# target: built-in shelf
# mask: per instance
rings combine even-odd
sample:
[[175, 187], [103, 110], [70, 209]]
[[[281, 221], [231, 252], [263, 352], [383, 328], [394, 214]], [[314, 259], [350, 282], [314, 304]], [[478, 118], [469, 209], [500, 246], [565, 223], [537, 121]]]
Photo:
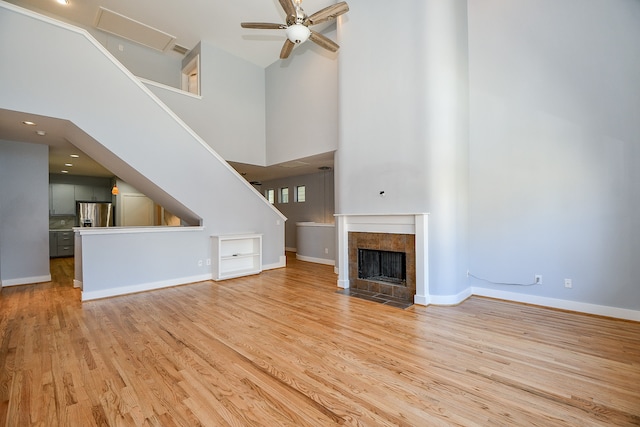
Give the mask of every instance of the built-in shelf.
[[214, 280], [221, 280], [261, 273], [262, 266], [262, 234], [242, 234], [240, 235], [228, 235], [212, 236], [212, 276]]

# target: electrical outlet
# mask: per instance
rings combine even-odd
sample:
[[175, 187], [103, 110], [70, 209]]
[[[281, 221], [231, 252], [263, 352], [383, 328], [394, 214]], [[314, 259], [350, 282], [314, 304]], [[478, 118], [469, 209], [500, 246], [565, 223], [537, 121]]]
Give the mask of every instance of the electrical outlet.
[[542, 284], [542, 275], [538, 275], [540, 274], [534, 276], [534, 283], [537, 284]]
[[565, 288], [572, 288], [572, 279], [565, 278], [564, 280], [564, 284]]
[[324, 248], [324, 253], [327, 254], [328, 254], [328, 248]]
[[206, 265], [208, 266], [211, 265], [211, 259], [207, 259], [206, 261]]

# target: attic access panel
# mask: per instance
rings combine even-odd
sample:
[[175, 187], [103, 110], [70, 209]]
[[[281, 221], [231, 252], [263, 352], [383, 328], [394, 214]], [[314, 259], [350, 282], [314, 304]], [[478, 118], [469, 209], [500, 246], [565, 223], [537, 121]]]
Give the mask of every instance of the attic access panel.
[[175, 41], [176, 37], [122, 15], [107, 9], [100, 7], [96, 19], [95, 27], [101, 30], [132, 41], [137, 43], [160, 51], [164, 51]]

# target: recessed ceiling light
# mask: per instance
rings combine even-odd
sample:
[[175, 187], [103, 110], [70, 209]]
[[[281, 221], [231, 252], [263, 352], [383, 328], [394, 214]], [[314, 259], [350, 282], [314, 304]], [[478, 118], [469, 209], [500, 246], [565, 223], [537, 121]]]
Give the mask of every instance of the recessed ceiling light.
[[28, 121], [23, 121], [22, 123], [29, 126], [35, 126], [36, 124], [34, 122]]
[[65, 163], [65, 166], [70, 167], [72, 167], [74, 165], [70, 163]]
[[71, 154], [70, 157], [75, 158], [79, 158], [79, 155], [75, 154]]
[[45, 136], [46, 134], [46, 132], [42, 130], [40, 130], [36, 131], [37, 134], [41, 136]]
[[66, 170], [61, 170], [61, 173], [65, 173], [63, 174], [70, 173]]
[[58, 3], [63, 5], [67, 5], [69, 4], [69, 0], [56, 0], [57, 2]]

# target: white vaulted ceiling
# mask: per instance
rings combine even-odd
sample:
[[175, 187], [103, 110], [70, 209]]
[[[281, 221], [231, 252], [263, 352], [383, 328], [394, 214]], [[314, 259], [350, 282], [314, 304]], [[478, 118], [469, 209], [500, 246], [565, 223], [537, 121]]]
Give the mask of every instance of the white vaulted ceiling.
[[[9, 0], [8, 2], [82, 26], [95, 28], [98, 15], [101, 7], [138, 23], [174, 37], [174, 41], [169, 43], [166, 50], [167, 54], [175, 54], [172, 50], [174, 43], [191, 50], [200, 40], [261, 66], [265, 67], [277, 61], [285, 38], [284, 30], [266, 30], [244, 29], [239, 26], [242, 21], [284, 23], [285, 15], [278, 0], [138, 0], [70, 0], [67, 6], [60, 4], [55, 0]], [[308, 15], [336, 2], [335, 0], [303, 0], [302, 6]]]
[[[184, 58], [183, 54], [173, 51], [176, 45], [190, 50], [201, 41], [205, 42], [262, 67], [266, 67], [279, 60], [280, 51], [286, 38], [284, 30], [258, 30], [241, 28], [240, 22], [263, 22], [284, 23], [285, 14], [278, 0], [109, 0], [69, 0], [69, 5], [62, 5], [56, 0], [6, 0], [7, 2], [81, 27], [95, 29], [124, 37], [176, 58]], [[50, 118], [36, 117], [38, 129], [22, 126], [22, 120], [30, 120], [30, 115], [0, 109], [0, 139], [48, 144], [50, 148], [50, 173], [59, 173], [70, 153], [78, 150], [61, 136], [60, 128], [65, 126], [66, 122]], [[294, 168], [287, 164], [265, 167], [236, 163], [232, 164], [238, 171], [260, 181], [279, 178], [284, 176], [313, 173], [323, 166], [333, 166], [333, 153], [328, 153], [306, 158]], [[76, 175], [112, 176], [111, 172], [83, 155], [82, 167], [74, 167], [69, 173]], [[336, 0], [303, 0], [302, 7], [309, 14], [336, 3]], [[317, 32], [325, 29], [330, 22], [313, 27]], [[35, 134], [39, 129], [46, 129], [46, 135]], [[75, 165], [81, 166], [80, 160], [75, 160]], [[311, 47], [323, 51], [320, 46]]]

